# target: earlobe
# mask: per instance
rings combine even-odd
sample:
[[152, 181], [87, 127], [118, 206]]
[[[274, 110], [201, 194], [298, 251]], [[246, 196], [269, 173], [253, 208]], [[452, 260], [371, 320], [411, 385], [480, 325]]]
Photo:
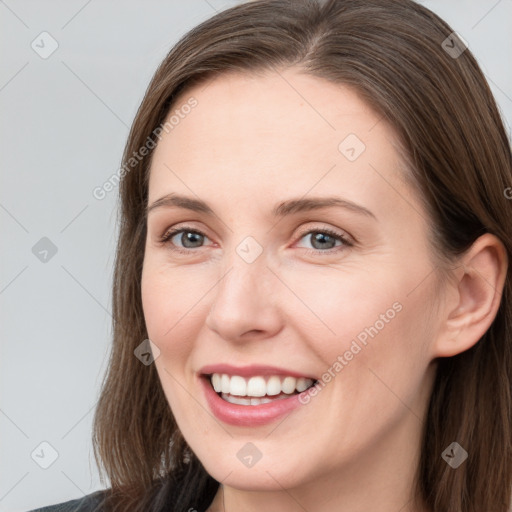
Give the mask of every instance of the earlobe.
[[460, 258], [460, 265], [456, 270], [456, 280], [451, 294], [452, 300], [446, 302], [444, 321], [435, 344], [435, 357], [449, 357], [464, 352], [476, 344], [490, 327], [496, 316], [500, 304], [508, 266], [508, 259], [506, 250], [502, 242], [494, 235], [487, 233], [477, 239], [466, 253]]

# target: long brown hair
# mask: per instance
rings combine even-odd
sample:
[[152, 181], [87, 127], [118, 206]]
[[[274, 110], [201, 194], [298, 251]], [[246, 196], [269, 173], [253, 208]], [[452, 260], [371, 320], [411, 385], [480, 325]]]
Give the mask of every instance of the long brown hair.
[[[163, 124], [174, 102], [192, 86], [228, 71], [250, 73], [296, 66], [310, 75], [353, 87], [397, 131], [410, 169], [408, 178], [418, 192], [431, 216], [431, 243], [441, 263], [462, 254], [483, 232], [493, 233], [503, 242], [510, 262], [512, 251], [512, 203], [504, 193], [512, 184], [512, 161], [510, 144], [494, 99], [483, 74], [469, 49], [464, 49], [451, 27], [429, 10], [409, 0], [255, 0], [222, 11], [188, 32], [170, 51], [154, 75], [132, 125], [123, 157], [124, 164], [148, 142], [157, 143], [156, 129]], [[144, 255], [150, 153], [133, 164], [120, 182], [119, 234], [113, 283], [113, 345], [108, 369], [94, 418], [93, 449], [103, 479], [103, 470], [111, 481], [108, 510], [205, 510], [218, 489], [218, 482], [208, 475], [179, 432], [153, 364], [145, 366], [133, 355], [136, 348], [147, 336], [141, 301], [141, 274]], [[507, 512], [511, 499], [512, 465], [511, 451], [512, 283], [508, 272], [497, 316], [484, 336], [472, 348], [456, 356], [440, 359], [424, 427], [416, 490], [434, 512]], [[454, 440], [469, 452], [469, 458], [454, 470], [440, 456]]]

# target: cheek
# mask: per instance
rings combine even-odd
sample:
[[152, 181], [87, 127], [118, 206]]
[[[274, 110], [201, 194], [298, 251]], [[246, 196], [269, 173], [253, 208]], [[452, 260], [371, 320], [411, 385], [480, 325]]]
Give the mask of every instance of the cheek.
[[196, 301], [193, 287], [187, 286], [188, 280], [180, 278], [180, 271], [167, 269], [162, 272], [162, 266], [152, 265], [149, 259], [144, 266], [141, 283], [141, 294], [145, 321], [149, 339], [157, 345], [160, 351], [160, 356], [154, 361], [164, 393], [181, 430], [187, 432], [194, 429], [188, 424], [181, 423], [189, 420], [193, 423], [199, 419], [203, 420], [200, 410], [196, 411], [189, 393], [192, 384], [189, 380], [190, 368], [189, 369], [190, 354], [194, 346], [193, 341], [197, 336], [191, 321], [191, 316], [198, 313], [201, 308], [199, 303], [193, 308]]
[[363, 347], [364, 342], [384, 331], [389, 331], [389, 325], [396, 322], [403, 309], [403, 286], [395, 276], [386, 271], [378, 274], [351, 268], [335, 271], [328, 269], [321, 273], [301, 273], [294, 276], [290, 275], [289, 280], [296, 296], [300, 298], [310, 311], [308, 312], [297, 300], [295, 307], [297, 315], [294, 321], [300, 321], [303, 326], [306, 319], [309, 325], [315, 325], [316, 332], [312, 340], [316, 345], [332, 349], [337, 353], [344, 348], [348, 349], [352, 340], [357, 339]]
[[180, 294], [180, 286], [172, 272], [164, 271], [165, 268], [156, 256], [151, 251], [146, 248], [146, 256], [144, 261], [141, 282], [141, 293], [144, 316], [149, 331], [153, 331], [153, 335], [161, 337], [170, 326], [171, 316], [174, 317], [174, 312], [173, 308], [177, 308], [176, 294]]
[[[183, 361], [193, 348], [204, 318], [206, 303], [201, 302], [209, 288], [199, 276], [199, 272], [193, 272], [191, 267], [189, 272], [159, 264], [155, 264], [149, 259], [144, 265], [141, 284], [141, 293], [144, 317], [149, 338], [159, 347], [166, 365], [173, 366], [183, 366]], [[201, 321], [197, 320], [202, 314]]]
[[165, 312], [168, 311], [171, 301], [167, 299], [166, 286], [165, 281], [160, 280], [157, 272], [152, 269], [150, 263], [145, 262], [141, 282], [141, 293], [143, 312], [149, 338], [155, 341], [161, 338], [165, 331]]
[[324, 380], [339, 381], [332, 376], [345, 375], [343, 386], [359, 394], [362, 386], [383, 387], [378, 381], [376, 374], [390, 384], [402, 389], [404, 379], [413, 378], [423, 372], [428, 363], [425, 352], [430, 340], [430, 328], [426, 305], [432, 292], [426, 287], [411, 292], [417, 284], [414, 273], [387, 269], [380, 272], [351, 269], [344, 272], [325, 274], [324, 278], [318, 275], [294, 280], [292, 285], [295, 293], [304, 300], [311, 312], [305, 311], [303, 305], [301, 314], [295, 316], [294, 324], [297, 330], [307, 336], [309, 344], [323, 364], [326, 372]]

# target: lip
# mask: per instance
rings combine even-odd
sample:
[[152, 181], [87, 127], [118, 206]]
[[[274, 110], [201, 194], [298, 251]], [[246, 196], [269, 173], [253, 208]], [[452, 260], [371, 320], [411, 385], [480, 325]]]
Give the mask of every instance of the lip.
[[[270, 423], [284, 415], [289, 413], [302, 405], [299, 399], [301, 393], [292, 395], [288, 398], [276, 400], [270, 403], [255, 405], [243, 405], [233, 404], [222, 399], [215, 391], [212, 386], [209, 378], [205, 375], [200, 375], [199, 379], [203, 388], [208, 405], [213, 414], [221, 421], [231, 425], [248, 427], [264, 425]], [[212, 373], [221, 373], [216, 371]]]
[[216, 364], [204, 366], [200, 369], [199, 373], [203, 375], [210, 375], [214, 373], [222, 374], [235, 375], [245, 377], [274, 375], [283, 377], [290, 376], [298, 378], [308, 378], [314, 381], [318, 380], [317, 377], [299, 373], [295, 371], [273, 366], [263, 365], [249, 365], [237, 367], [227, 364]]

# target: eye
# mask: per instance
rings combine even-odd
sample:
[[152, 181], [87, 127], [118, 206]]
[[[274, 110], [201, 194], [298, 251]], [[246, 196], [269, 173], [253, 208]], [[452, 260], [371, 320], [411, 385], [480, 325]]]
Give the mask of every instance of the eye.
[[[309, 236], [314, 249], [306, 251], [309, 254], [320, 255], [318, 254], [337, 252], [354, 244], [344, 235], [328, 228], [321, 228], [319, 229], [311, 229], [302, 233], [300, 237], [300, 240]], [[190, 250], [201, 248], [204, 240], [209, 238], [205, 234], [198, 230], [184, 226], [180, 228], [167, 231], [160, 239], [160, 243], [171, 246], [171, 250], [186, 254], [190, 254]], [[336, 247], [336, 242], [340, 243]]]
[[[337, 252], [353, 245], [353, 243], [344, 235], [328, 228], [317, 229], [309, 230], [301, 234], [300, 240], [309, 237], [310, 242], [314, 248], [313, 250], [308, 250], [307, 253], [317, 255], [323, 253], [328, 253]], [[341, 242], [336, 248], [336, 242]]]
[[[189, 253], [191, 248], [192, 249], [200, 248], [202, 243], [207, 236], [199, 230], [186, 227], [169, 230], [159, 239], [162, 244], [169, 244], [172, 246], [172, 250], [183, 253]], [[181, 246], [176, 244], [173, 240], [174, 238], [184, 245]]]

